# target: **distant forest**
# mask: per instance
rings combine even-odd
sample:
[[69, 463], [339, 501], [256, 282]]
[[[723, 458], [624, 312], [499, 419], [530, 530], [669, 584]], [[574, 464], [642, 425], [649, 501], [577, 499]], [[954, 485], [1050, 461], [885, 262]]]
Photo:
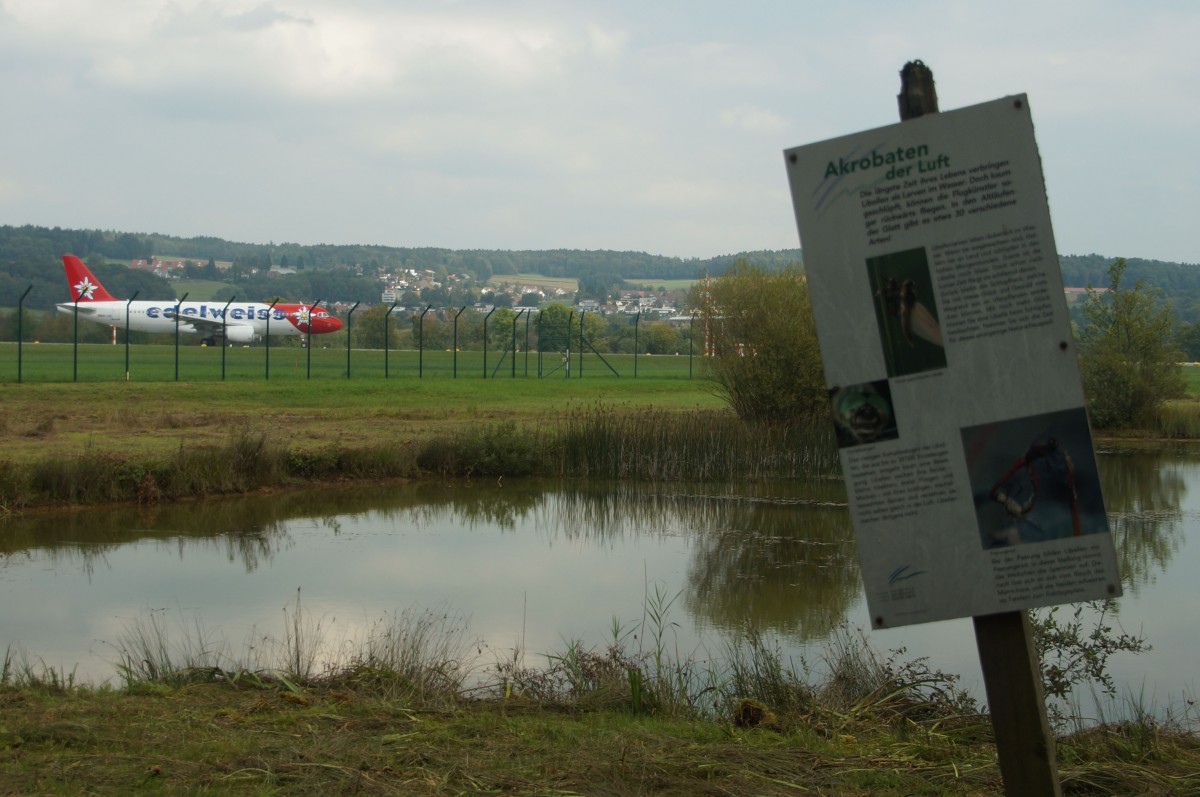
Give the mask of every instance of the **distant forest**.
[[[629, 251], [593, 250], [464, 250], [355, 245], [245, 244], [212, 237], [179, 238], [167, 235], [22, 226], [0, 226], [0, 307], [14, 307], [23, 292], [32, 285], [26, 307], [49, 308], [66, 297], [60, 256], [68, 251], [85, 259], [94, 254], [121, 263], [158, 256], [233, 262], [235, 267], [223, 278], [236, 283], [253, 269], [263, 273], [272, 266], [297, 270], [296, 274], [271, 280], [245, 280], [264, 296], [238, 296], [246, 301], [265, 298], [267, 290], [286, 296], [321, 297], [326, 301], [379, 302], [380, 284], [375, 274], [410, 269], [472, 275], [480, 285], [493, 276], [528, 273], [618, 284], [623, 280], [686, 279], [720, 275], [740, 259], [772, 269], [801, 261], [800, 249], [735, 253], [704, 259], [686, 259]], [[1200, 320], [1200, 265], [1129, 258], [1124, 280], [1130, 285], [1140, 279], [1169, 298], [1179, 319], [1192, 324]], [[116, 296], [161, 296], [173, 289], [152, 274], [111, 266], [96, 273]], [[1110, 257], [1090, 254], [1059, 256], [1065, 285], [1069, 287], [1106, 287]]]

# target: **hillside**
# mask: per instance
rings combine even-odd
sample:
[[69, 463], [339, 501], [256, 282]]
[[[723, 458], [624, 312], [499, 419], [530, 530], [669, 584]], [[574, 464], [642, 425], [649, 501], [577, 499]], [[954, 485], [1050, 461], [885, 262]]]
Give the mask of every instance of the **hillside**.
[[[1200, 319], [1200, 265], [1168, 262], [1128, 257], [1127, 268], [1122, 278], [1122, 285], [1132, 285], [1139, 280], [1159, 290], [1172, 304], [1172, 308], [1180, 320], [1193, 323]], [[1109, 284], [1108, 266], [1115, 258], [1095, 254], [1059, 256], [1065, 285], [1069, 287], [1104, 287]]]
[[[96, 273], [117, 296], [173, 294], [173, 286], [148, 273], [120, 267], [136, 259], [162, 257], [231, 262], [234, 266], [222, 276], [242, 299], [258, 299], [272, 294], [317, 297], [330, 301], [379, 303], [382, 275], [430, 271], [437, 275], [464, 275], [479, 289], [502, 277], [529, 274], [576, 280], [581, 287], [689, 280], [707, 275], [718, 276], [740, 258], [771, 269], [801, 261], [800, 249], [753, 251], [687, 259], [629, 251], [595, 250], [465, 250], [357, 245], [246, 244], [210, 237], [180, 238], [166, 235], [24, 226], [0, 226], [0, 307], [14, 307], [22, 293], [33, 285], [26, 302], [27, 307], [48, 309], [66, 296], [59, 258], [66, 251], [85, 257], [99, 255], [113, 263]], [[1126, 280], [1142, 280], [1169, 297], [1179, 318], [1190, 323], [1200, 320], [1200, 265], [1129, 258]], [[1059, 255], [1067, 287], [1106, 286], [1109, 255]], [[271, 266], [296, 272], [285, 276], [267, 275]]]
[[[772, 268], [800, 260], [800, 249], [726, 254], [704, 259], [687, 259], [627, 251], [591, 250], [463, 250], [375, 246], [304, 245], [289, 243], [264, 245], [238, 243], [210, 237], [182, 238], [162, 235], [22, 226], [0, 226], [0, 306], [14, 306], [27, 287], [34, 286], [25, 305], [45, 309], [64, 298], [60, 255], [68, 251], [86, 259], [95, 254], [120, 264], [155, 256], [233, 262], [225, 281], [238, 285], [239, 298], [255, 299], [274, 291], [297, 296], [320, 296], [329, 301], [380, 302], [380, 274], [430, 270], [436, 274], [466, 274], [480, 287], [495, 275], [531, 274], [605, 282], [693, 279], [707, 274], [721, 274], [740, 258]], [[140, 289], [143, 296], [172, 292], [149, 273], [133, 274], [128, 269], [102, 268], [96, 274], [114, 294], [127, 296]], [[270, 282], [248, 279], [251, 270], [264, 273], [273, 266], [297, 272]]]

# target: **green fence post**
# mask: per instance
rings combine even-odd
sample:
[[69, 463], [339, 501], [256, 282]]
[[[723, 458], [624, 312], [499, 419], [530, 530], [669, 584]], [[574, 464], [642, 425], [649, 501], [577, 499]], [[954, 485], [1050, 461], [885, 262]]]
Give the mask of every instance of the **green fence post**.
[[307, 330], [305, 336], [305, 342], [307, 351], [306, 374], [306, 379], [311, 379], [311, 361], [312, 343], [311, 338], [313, 322], [313, 318], [322, 300], [320, 300], [310, 305], [308, 311], [308, 315]]
[[346, 331], [347, 333], [347, 379], [351, 379], [351, 347], [352, 315], [361, 302], [357, 302], [348, 310], [347, 315]]
[[431, 308], [430, 304], [425, 309], [420, 315], [418, 322], [419, 342], [418, 340], [419, 350], [419, 378], [423, 378], [423, 356], [424, 348], [423, 325], [425, 316]]
[[454, 316], [453, 325], [453, 348], [452, 371], [452, 378], [457, 378], [457, 372], [458, 336], [458, 325], [459, 317], [465, 310], [467, 306], [463, 306]]
[[18, 365], [18, 383], [22, 383], [22, 369], [23, 355], [22, 351], [23, 333], [23, 302], [31, 291], [34, 285], [29, 285], [21, 296], [18, 303]]
[[483, 325], [483, 377], [487, 379], [487, 366], [488, 344], [488, 320], [497, 308], [494, 304], [491, 310], [485, 315]]
[[636, 380], [638, 373], [639, 334], [640, 317], [642, 313], [640, 311], [636, 314], [634, 323], [635, 331], [635, 339], [633, 357], [633, 369], [634, 377]]
[[267, 316], [264, 336], [265, 352], [265, 380], [269, 382], [270, 348], [270, 324], [274, 308], [280, 299], [276, 299], [269, 304]]
[[389, 308], [384, 317], [384, 340], [385, 362], [385, 379], [389, 379], [389, 356], [390, 352], [389, 331], [389, 326], [390, 316], [399, 302], [397, 299]]
[[79, 297], [77, 297], [74, 302], [73, 337], [73, 382], [78, 382], [78, 377], [77, 355], [78, 343], [78, 309]]
[[188, 292], [186, 292], [178, 301], [175, 306], [174, 312], [175, 320], [175, 339], [174, 343], [175, 351], [175, 364], [174, 362], [175, 371], [174, 378], [177, 383], [179, 380], [179, 324], [182, 313], [182, 305], [188, 296]]
[[129, 382], [130, 372], [130, 308], [132, 303], [140, 292], [139, 288], [127, 301], [125, 311], [125, 375], [125, 381]]
[[221, 380], [225, 382], [226, 374], [226, 351], [228, 347], [227, 332], [227, 325], [228, 311], [231, 304], [236, 298], [235, 294], [226, 304], [223, 309], [222, 316], [222, 338], [221, 342], [222, 352], [222, 359]]

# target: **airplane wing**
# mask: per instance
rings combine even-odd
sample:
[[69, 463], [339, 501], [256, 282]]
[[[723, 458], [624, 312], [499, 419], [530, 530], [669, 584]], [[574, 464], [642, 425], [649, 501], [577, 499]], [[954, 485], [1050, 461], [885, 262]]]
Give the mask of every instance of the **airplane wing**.
[[[202, 318], [198, 316], [182, 315], [179, 319], [181, 326], [191, 326], [196, 332], [211, 333], [220, 333], [224, 325], [222, 321], [206, 318]], [[165, 316], [174, 320], [174, 313], [164, 313]], [[230, 323], [226, 325], [231, 327], [237, 325]]]
[[[187, 314], [180, 316], [180, 329], [206, 335], [219, 335], [224, 332], [229, 333], [229, 337], [233, 338], [237, 330], [246, 329], [252, 330], [252, 325], [241, 322], [223, 322], [217, 319], [204, 318]], [[174, 319], [175, 314], [169, 311], [164, 313], [165, 318]], [[235, 335], [243, 339], [244, 335]]]

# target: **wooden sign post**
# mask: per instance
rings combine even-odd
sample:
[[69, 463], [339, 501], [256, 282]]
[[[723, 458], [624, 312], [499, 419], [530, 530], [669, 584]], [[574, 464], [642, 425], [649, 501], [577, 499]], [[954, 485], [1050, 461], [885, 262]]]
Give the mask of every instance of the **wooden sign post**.
[[[1027, 612], [1022, 610], [973, 617], [974, 629], [996, 741], [999, 762], [1007, 796], [1061, 797], [1053, 740], [1046, 713], [1040, 666]], [[901, 120], [906, 121], [939, 111], [933, 72], [920, 61], [907, 63], [901, 72], [901, 90], [897, 97]]]
[[995, 734], [998, 757], [1006, 793], [1010, 797], [1061, 797], [1052, 735], [1047, 720], [1039, 663], [1026, 610], [974, 617], [973, 621], [990, 713]]
[[1121, 590], [1114, 547], [1104, 507], [1028, 97], [1016, 95], [940, 113], [932, 74], [919, 60], [904, 66], [898, 123], [789, 149], [784, 153], [868, 608], [876, 630], [967, 616], [973, 619], [1002, 774], [1008, 795], [1059, 797], [1054, 751], [1027, 609], [1119, 596]]

